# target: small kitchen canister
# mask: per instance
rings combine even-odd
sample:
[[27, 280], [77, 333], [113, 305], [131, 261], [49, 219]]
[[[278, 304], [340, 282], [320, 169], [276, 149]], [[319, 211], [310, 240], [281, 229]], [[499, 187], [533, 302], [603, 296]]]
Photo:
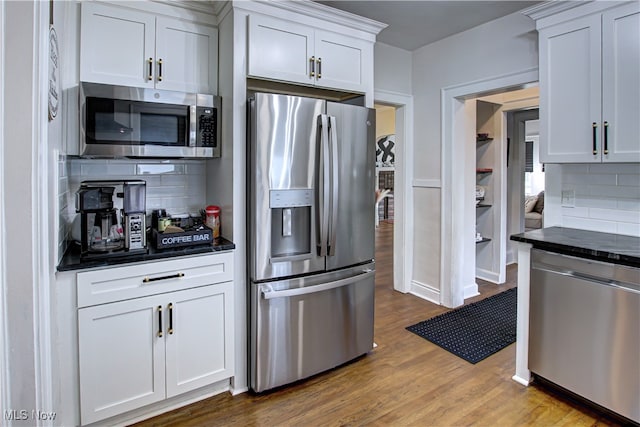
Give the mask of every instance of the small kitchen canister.
[[205, 208], [205, 212], [206, 216], [205, 225], [212, 229], [213, 238], [215, 239], [220, 237], [220, 206], [210, 205]]

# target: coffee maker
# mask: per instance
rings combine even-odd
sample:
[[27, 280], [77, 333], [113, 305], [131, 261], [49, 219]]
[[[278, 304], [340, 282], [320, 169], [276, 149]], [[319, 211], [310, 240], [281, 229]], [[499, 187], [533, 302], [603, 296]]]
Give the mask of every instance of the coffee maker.
[[80, 212], [81, 220], [81, 258], [95, 258], [125, 255], [129, 253], [135, 253], [146, 252], [146, 218], [145, 214], [146, 194], [146, 182], [142, 180], [114, 181], [107, 180], [103, 181], [83, 181], [76, 193], [76, 212]]

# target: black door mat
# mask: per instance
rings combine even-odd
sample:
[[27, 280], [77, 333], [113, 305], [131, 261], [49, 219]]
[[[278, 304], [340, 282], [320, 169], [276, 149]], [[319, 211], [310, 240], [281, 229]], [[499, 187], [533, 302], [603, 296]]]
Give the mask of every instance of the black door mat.
[[517, 287], [508, 290], [474, 303], [437, 316], [408, 327], [405, 329], [418, 335], [473, 364], [484, 359], [516, 341]]

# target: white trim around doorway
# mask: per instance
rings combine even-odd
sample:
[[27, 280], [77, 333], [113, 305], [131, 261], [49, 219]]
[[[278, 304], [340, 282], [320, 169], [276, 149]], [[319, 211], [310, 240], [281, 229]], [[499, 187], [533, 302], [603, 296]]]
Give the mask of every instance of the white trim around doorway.
[[396, 184], [394, 188], [394, 210], [393, 267], [393, 285], [395, 290], [404, 293], [410, 292], [413, 263], [413, 193], [412, 188], [413, 162], [408, 160], [413, 158], [414, 145], [413, 140], [413, 97], [405, 94], [381, 90], [375, 90], [374, 95], [375, 102], [391, 105], [396, 108], [396, 139], [402, 143], [396, 145], [395, 176]]
[[475, 167], [466, 156], [458, 155], [465, 152], [467, 125], [465, 106], [465, 100], [476, 96], [520, 87], [538, 81], [538, 68], [533, 68], [441, 89], [442, 168], [441, 177], [442, 188], [441, 195], [441, 288], [440, 303], [447, 307], [456, 307], [464, 304], [465, 293], [475, 288], [475, 263], [469, 264], [465, 263], [465, 254], [475, 252], [473, 205], [466, 202], [467, 194], [473, 194], [468, 173], [474, 173]]

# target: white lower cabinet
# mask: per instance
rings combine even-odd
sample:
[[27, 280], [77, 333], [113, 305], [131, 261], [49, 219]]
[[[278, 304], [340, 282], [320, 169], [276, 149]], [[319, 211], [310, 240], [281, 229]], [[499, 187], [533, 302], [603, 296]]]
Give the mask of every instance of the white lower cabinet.
[[[86, 424], [98, 421], [202, 387], [233, 376], [233, 281], [219, 283], [86, 307], [78, 308], [78, 333], [81, 423]], [[189, 269], [182, 268], [187, 281], [180, 284], [188, 286]], [[117, 273], [117, 269], [112, 269], [109, 274]]]

